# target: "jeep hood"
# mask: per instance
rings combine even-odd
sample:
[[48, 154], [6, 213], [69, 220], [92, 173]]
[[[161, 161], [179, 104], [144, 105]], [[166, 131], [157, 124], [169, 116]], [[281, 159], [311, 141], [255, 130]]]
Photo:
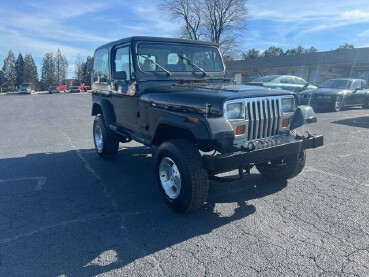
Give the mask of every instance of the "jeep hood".
[[158, 85], [147, 88], [143, 92], [149, 100], [150, 105], [176, 111], [183, 111], [204, 114], [206, 104], [210, 105], [210, 109], [209, 113], [213, 115], [222, 115], [224, 102], [231, 100], [246, 98], [262, 97], [288, 95], [293, 95], [294, 93], [289, 91], [263, 88], [254, 86], [218, 85]]

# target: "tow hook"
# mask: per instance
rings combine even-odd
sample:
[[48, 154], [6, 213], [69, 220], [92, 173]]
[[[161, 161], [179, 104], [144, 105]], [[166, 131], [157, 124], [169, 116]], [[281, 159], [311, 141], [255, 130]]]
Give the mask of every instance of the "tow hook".
[[308, 135], [304, 136], [306, 135], [300, 135], [296, 134], [295, 138], [298, 139], [307, 140], [305, 139], [309, 139], [313, 136], [307, 131], [304, 132]]

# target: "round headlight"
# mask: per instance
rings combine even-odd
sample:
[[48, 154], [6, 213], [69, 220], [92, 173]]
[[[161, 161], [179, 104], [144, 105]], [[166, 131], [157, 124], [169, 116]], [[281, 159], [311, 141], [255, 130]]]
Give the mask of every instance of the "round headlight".
[[225, 113], [225, 117], [228, 119], [243, 119], [245, 118], [245, 114], [244, 103], [242, 102], [238, 103], [231, 103], [226, 105]]
[[286, 98], [282, 99], [282, 111], [285, 112], [294, 112], [295, 110], [295, 99], [293, 98]]

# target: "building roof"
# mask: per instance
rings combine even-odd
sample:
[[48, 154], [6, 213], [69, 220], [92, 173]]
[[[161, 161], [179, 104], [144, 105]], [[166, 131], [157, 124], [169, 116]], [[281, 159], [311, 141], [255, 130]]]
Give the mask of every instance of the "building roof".
[[369, 65], [369, 48], [355, 48], [353, 49], [348, 49], [328, 51], [284, 56], [268, 57], [245, 60], [231, 61], [226, 62], [228, 71], [233, 72], [238, 72], [254, 70], [278, 68], [286, 68], [328, 66], [337, 66], [341, 65], [346, 66], [350, 66]]

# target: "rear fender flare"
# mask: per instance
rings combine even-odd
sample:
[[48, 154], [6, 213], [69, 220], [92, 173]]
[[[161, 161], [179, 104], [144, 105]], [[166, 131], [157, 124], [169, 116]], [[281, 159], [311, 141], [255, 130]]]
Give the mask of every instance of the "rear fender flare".
[[110, 126], [110, 124], [114, 124], [116, 122], [116, 118], [113, 105], [107, 100], [105, 99], [95, 99], [93, 104], [92, 109], [91, 115], [94, 116], [95, 116], [101, 113], [103, 116], [106, 126]]

